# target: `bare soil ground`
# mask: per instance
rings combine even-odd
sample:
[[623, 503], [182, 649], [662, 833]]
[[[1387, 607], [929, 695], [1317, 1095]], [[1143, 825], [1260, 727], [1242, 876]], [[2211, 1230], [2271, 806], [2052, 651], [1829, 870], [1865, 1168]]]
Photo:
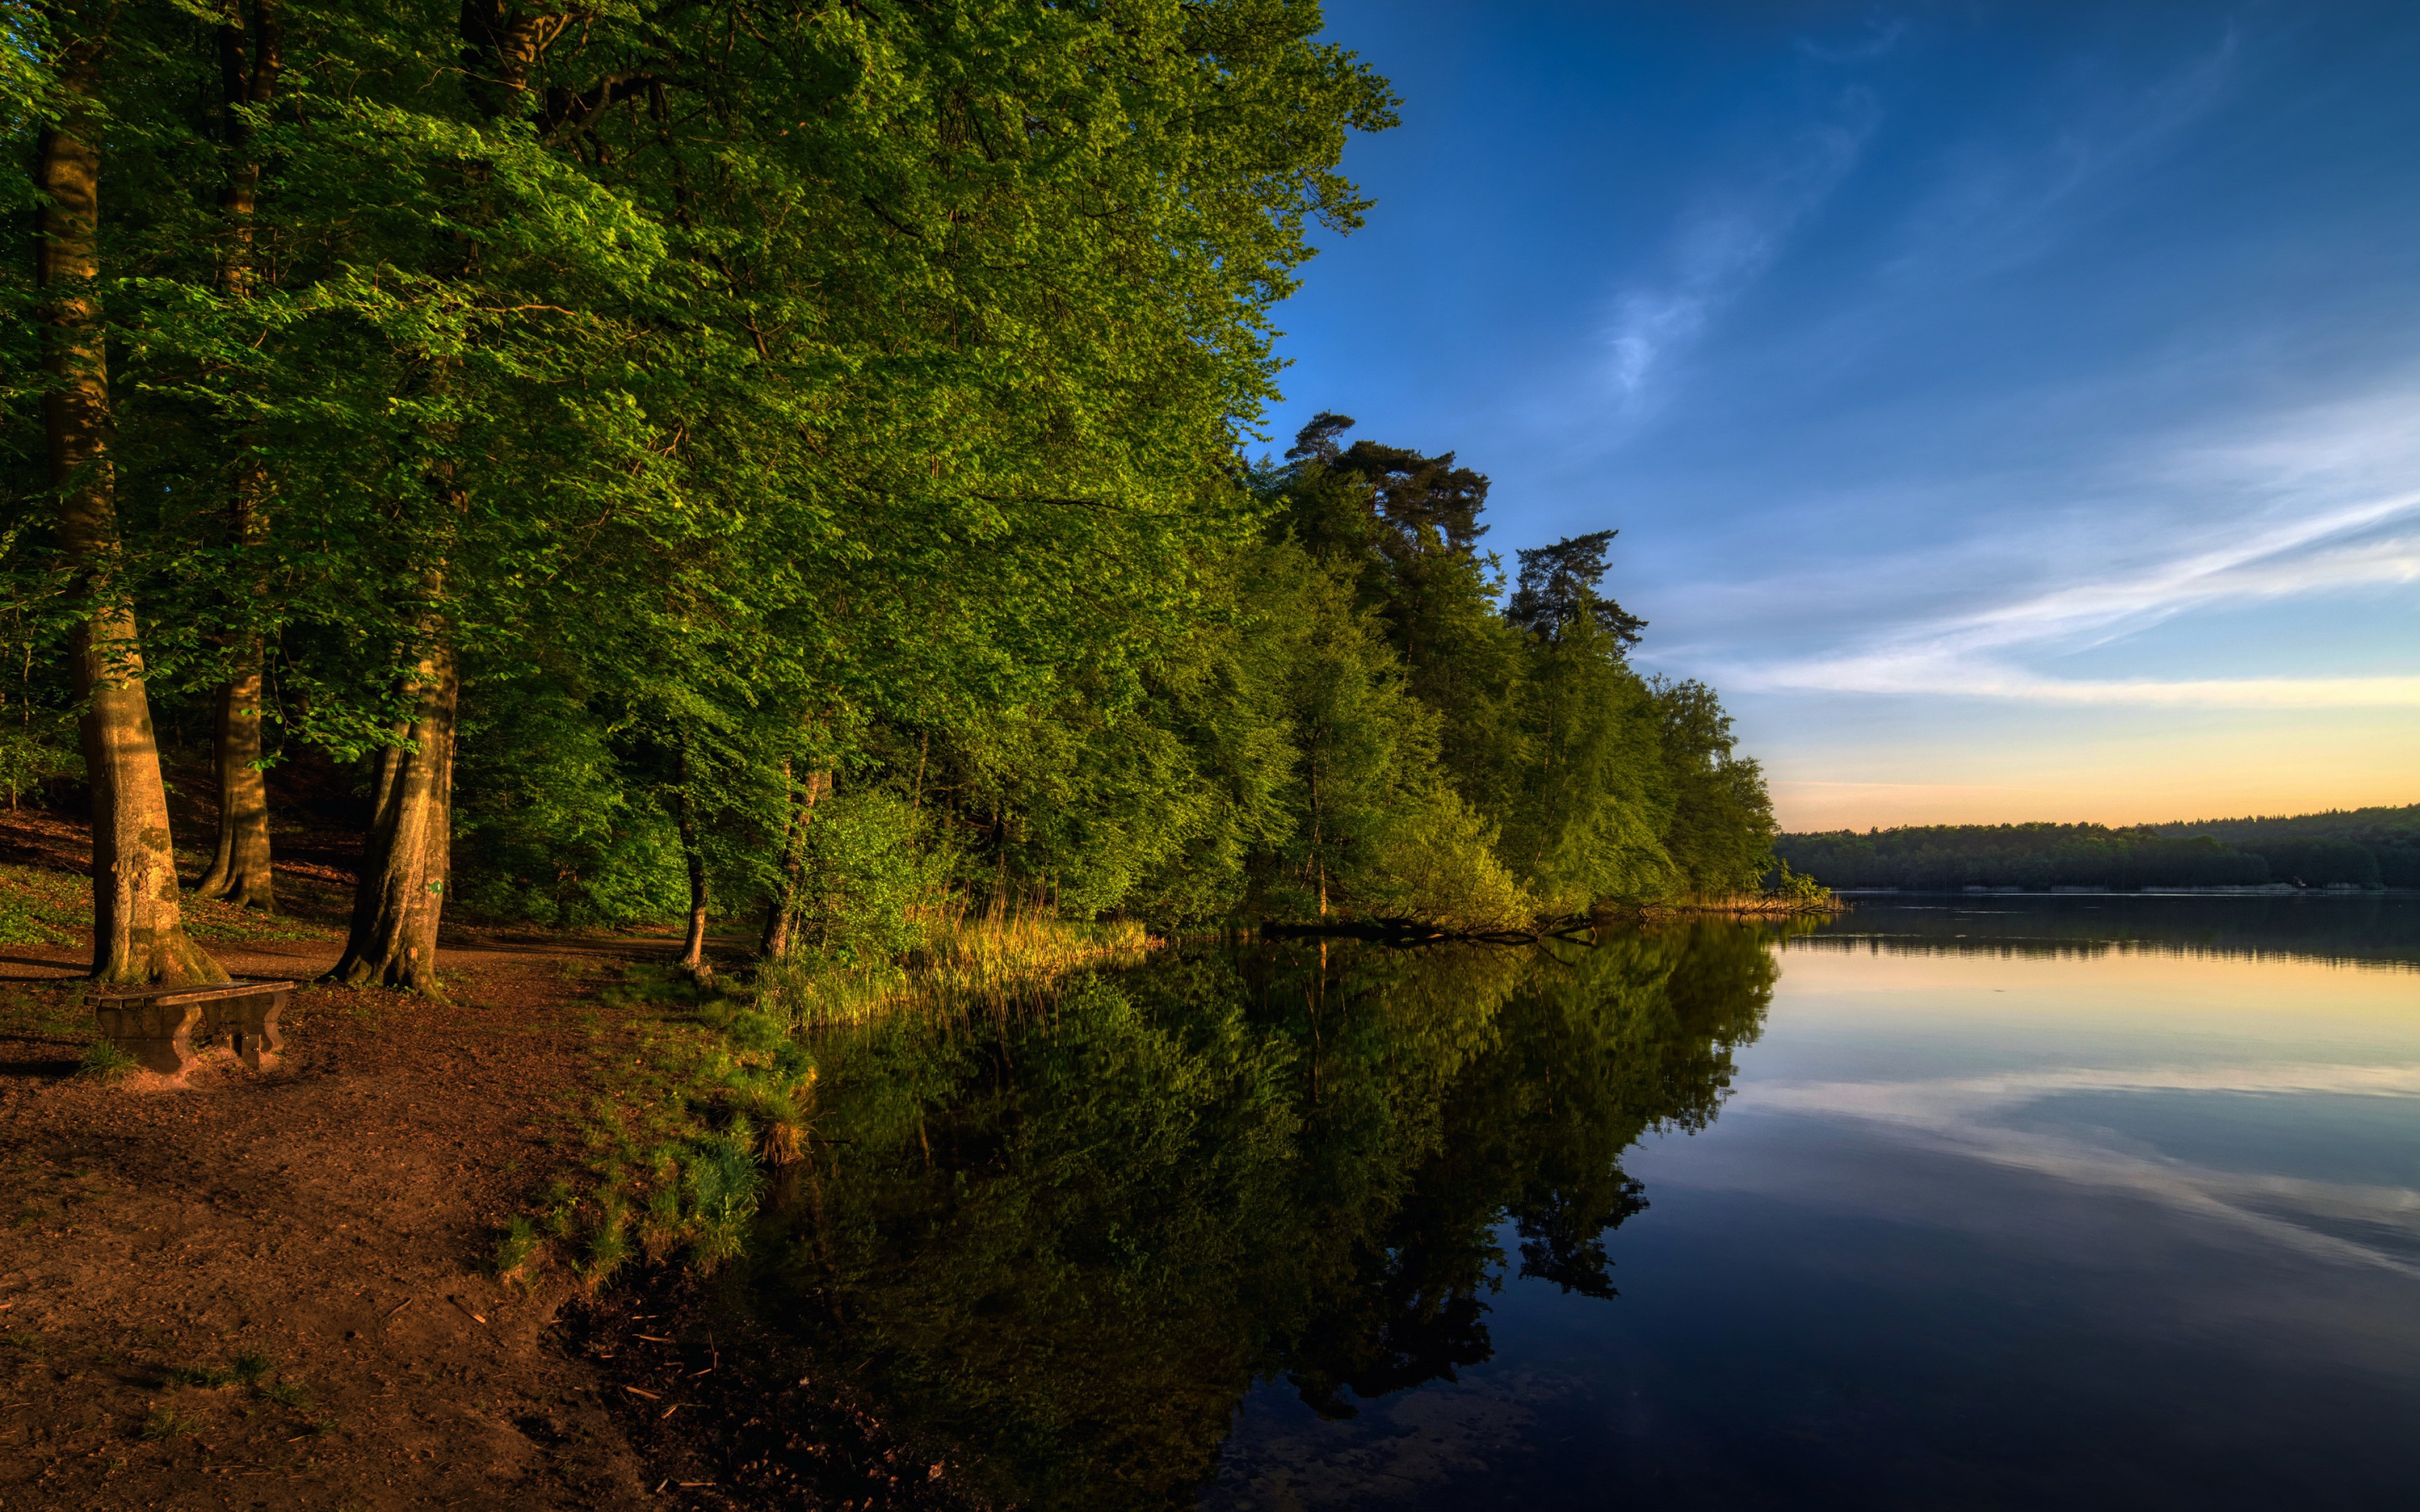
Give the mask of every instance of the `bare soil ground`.
[[[454, 1001], [442, 1006], [390, 993], [307, 987], [294, 996], [284, 1064], [256, 1074], [225, 1058], [194, 1072], [186, 1090], [132, 1091], [75, 1074], [92, 1026], [74, 980], [88, 961], [68, 908], [82, 886], [82, 826], [34, 812], [0, 818], [0, 910], [18, 943], [0, 952], [0, 1508], [376, 1508], [492, 1504], [532, 1508], [693, 1504], [635, 1449], [606, 1396], [626, 1395], [589, 1354], [560, 1342], [568, 1283], [501, 1284], [489, 1265], [499, 1227], [530, 1200], [568, 1150], [567, 1109], [625, 1030], [585, 984], [663, 947], [646, 939], [578, 940], [450, 931], [441, 959]], [[263, 921], [196, 904], [194, 931], [237, 975], [312, 978], [334, 961], [342, 934], [325, 918], [348, 878], [316, 856], [291, 880], [304, 916]]]
[[[741, 1337], [711, 1286], [672, 1265], [627, 1271], [602, 1297], [584, 1296], [559, 1267], [499, 1280], [495, 1263], [504, 1225], [547, 1206], [547, 1188], [583, 1165], [583, 1104], [664, 1094], [655, 1059], [676, 1015], [607, 984], [676, 951], [669, 933], [583, 936], [447, 924], [438, 963], [450, 1001], [305, 984], [287, 1010], [284, 1062], [256, 1073], [222, 1055], [173, 1089], [102, 1084], [79, 1072], [96, 1028], [79, 980], [89, 966], [88, 829], [73, 815], [34, 808], [0, 812], [0, 1509], [384, 1509], [408, 1507], [942, 1509], [969, 1507], [954, 1468], [893, 1435], [839, 1378], [776, 1341]], [[308, 755], [282, 767], [274, 814], [278, 917], [188, 900], [188, 931], [235, 975], [312, 980], [340, 954], [360, 841], [350, 777]], [[214, 832], [203, 774], [190, 753], [172, 788], [172, 822], [189, 841]], [[183, 851], [189, 881], [206, 858]]]

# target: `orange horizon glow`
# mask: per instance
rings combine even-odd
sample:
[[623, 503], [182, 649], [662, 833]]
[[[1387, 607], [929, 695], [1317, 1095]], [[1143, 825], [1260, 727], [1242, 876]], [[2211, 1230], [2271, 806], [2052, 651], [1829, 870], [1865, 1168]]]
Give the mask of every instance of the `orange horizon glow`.
[[1909, 825], [2091, 823], [2114, 826], [2285, 816], [2420, 803], [2420, 780], [2406, 777], [2360, 786], [2178, 786], [2165, 793], [2129, 788], [2092, 792], [2086, 783], [2031, 785], [1774, 780], [1770, 783], [1780, 826], [1786, 832], [1885, 829]]

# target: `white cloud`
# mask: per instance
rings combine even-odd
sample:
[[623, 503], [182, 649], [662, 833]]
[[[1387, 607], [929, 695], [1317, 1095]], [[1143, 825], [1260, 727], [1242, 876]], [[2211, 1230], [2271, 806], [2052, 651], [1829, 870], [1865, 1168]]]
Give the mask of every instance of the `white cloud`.
[[[2402, 1252], [2404, 1240], [2420, 1246], [2420, 1191], [2223, 1170], [2152, 1154], [2113, 1149], [2067, 1134], [2002, 1126], [1991, 1119], [2047, 1097], [2082, 1092], [2420, 1097], [2420, 1065], [2289, 1065], [2155, 1068], [2136, 1070], [2071, 1069], [1908, 1082], [1759, 1083], [1741, 1088], [1727, 1105], [1726, 1119], [1752, 1110], [1850, 1119], [1919, 1137], [1935, 1149], [2084, 1186], [2121, 1192], [2196, 1214], [2308, 1255], [2420, 1278], [2420, 1270]], [[2347, 1222], [2371, 1232], [2399, 1236], [2393, 1250], [2327, 1231]]]
[[1669, 368], [1674, 358], [1700, 336], [1722, 309], [1744, 294], [1772, 263], [1794, 229], [1822, 205], [1850, 173], [1879, 118], [1872, 94], [1856, 87], [1843, 93], [1836, 119], [1801, 131], [1781, 162], [1752, 185], [1710, 193], [1683, 218], [1674, 240], [1669, 276], [1626, 287], [1613, 298], [1613, 318], [1606, 338], [1610, 358], [1607, 373], [1623, 413], [1637, 414], [1649, 399], [1652, 380]]
[[[2412, 674], [2338, 675], [2319, 668], [2310, 676], [2061, 678], [2041, 672], [2028, 662], [2112, 643], [2191, 610], [2420, 583], [2420, 384], [2407, 379], [2356, 401], [2288, 415], [2219, 443], [2197, 437], [2150, 447], [2140, 462], [2122, 463], [2072, 484], [2074, 497], [2110, 501], [2097, 511], [2043, 500], [2025, 510], [2027, 538], [1960, 542], [1947, 551], [1863, 563], [1851, 580], [1829, 579], [1823, 590], [1837, 602], [1862, 586], [1895, 585], [1931, 596], [1970, 582], [1972, 594], [2006, 597], [1876, 631], [1818, 655], [1734, 665], [1721, 672], [1723, 686], [1760, 690], [1970, 697], [2047, 703], [2283, 708], [2420, 706], [2420, 666]], [[1992, 566], [2029, 561], [2034, 585], [2001, 589], [1983, 576]], [[2126, 565], [2073, 576], [2076, 559]], [[2041, 551], [2044, 519], [2058, 551]]]

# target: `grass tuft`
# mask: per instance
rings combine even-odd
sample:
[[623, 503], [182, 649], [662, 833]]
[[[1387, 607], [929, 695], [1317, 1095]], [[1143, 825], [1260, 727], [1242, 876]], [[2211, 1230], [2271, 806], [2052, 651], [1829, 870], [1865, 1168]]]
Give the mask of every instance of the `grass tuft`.
[[509, 1279], [521, 1273], [531, 1263], [541, 1248], [542, 1242], [534, 1222], [528, 1216], [517, 1215], [511, 1219], [498, 1241], [495, 1253], [495, 1271], [500, 1278]]
[[281, 1378], [270, 1383], [257, 1387], [260, 1396], [282, 1406], [297, 1411], [306, 1411], [310, 1404], [310, 1395], [306, 1387]]
[[97, 1041], [88, 1045], [82, 1058], [77, 1075], [107, 1085], [122, 1081], [138, 1068], [139, 1063], [134, 1056], [108, 1041]]
[[177, 1438], [194, 1436], [200, 1430], [197, 1425], [171, 1409], [154, 1409], [147, 1416], [140, 1429], [140, 1437], [147, 1442], [166, 1442]]

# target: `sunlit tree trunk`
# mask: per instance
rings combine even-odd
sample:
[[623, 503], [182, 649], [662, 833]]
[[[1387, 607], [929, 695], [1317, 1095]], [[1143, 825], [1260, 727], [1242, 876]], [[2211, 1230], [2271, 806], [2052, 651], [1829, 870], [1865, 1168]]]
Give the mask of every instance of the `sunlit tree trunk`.
[[704, 954], [709, 901], [707, 872], [692, 804], [687, 789], [690, 774], [686, 752], [679, 763], [681, 789], [675, 793], [673, 805], [677, 830], [687, 868], [689, 887], [689, 908], [684, 950], [676, 965], [691, 980], [702, 984], [711, 978], [711, 966]]
[[805, 837], [819, 800], [830, 784], [830, 771], [810, 772], [802, 782], [793, 783], [781, 856], [781, 879], [768, 904], [759, 954], [768, 959], [783, 959], [790, 950], [798, 893], [802, 879]]
[[455, 658], [443, 626], [432, 625], [431, 641], [413, 672], [411, 718], [396, 729], [396, 740], [379, 754], [373, 805], [347, 949], [329, 979], [349, 984], [400, 987], [434, 997], [443, 996], [437, 967], [437, 938], [450, 866], [451, 783], [458, 683]]
[[99, 125], [92, 109], [102, 49], [99, 38], [66, 39], [59, 74], [62, 113], [37, 147], [38, 184], [45, 196], [37, 239], [37, 277], [43, 301], [43, 357], [50, 386], [44, 407], [49, 478], [57, 497], [59, 547], [89, 608], [71, 634], [70, 650], [92, 807], [93, 977], [107, 983], [225, 981], [228, 974], [189, 939], [182, 926], [178, 887], [136, 620], [127, 594], [110, 453], [111, 407], [104, 331], [99, 307], [98, 194], [101, 166]]
[[[219, 804], [217, 843], [212, 862], [196, 887], [196, 894], [273, 913], [274, 896], [265, 776], [262, 708], [264, 647], [258, 634], [245, 633], [232, 650], [232, 668], [216, 699], [213, 748]], [[244, 112], [271, 100], [282, 65], [282, 20], [277, 0], [253, 0], [249, 27], [240, 0], [227, 0], [217, 37], [230, 165], [221, 198], [226, 239], [219, 274], [221, 292], [232, 301], [250, 297], [256, 279], [253, 244], [259, 169], [251, 150], [253, 128]], [[256, 435], [240, 437], [229, 513], [230, 541], [240, 549], [251, 545], [260, 528], [268, 481]]]
[[[412, 675], [413, 716], [382, 755], [348, 948], [332, 979], [357, 984], [380, 983], [442, 997], [436, 947], [449, 873], [452, 784], [459, 685], [453, 630], [444, 614], [445, 592], [442, 563], [423, 576], [427, 610], [422, 660]], [[523, 109], [524, 81], [539, 42], [561, 20], [552, 13], [515, 16], [505, 0], [464, 0], [457, 24], [474, 104], [492, 120]], [[440, 510], [453, 517], [466, 513], [470, 501], [450, 463], [430, 479]], [[489, 174], [485, 164], [473, 161], [463, 165], [464, 213], [475, 215], [475, 201]], [[467, 236], [460, 240], [466, 282], [478, 273], [478, 243]], [[451, 359], [433, 363], [438, 383], [447, 381]], [[435, 450], [448, 455], [455, 438], [448, 435]]]
[[195, 888], [196, 895], [267, 912], [275, 912], [265, 778], [259, 764], [263, 755], [261, 706], [263, 680], [257, 639], [248, 644], [242, 666], [218, 690], [215, 701], [213, 747], [219, 803], [217, 846], [211, 864]]

